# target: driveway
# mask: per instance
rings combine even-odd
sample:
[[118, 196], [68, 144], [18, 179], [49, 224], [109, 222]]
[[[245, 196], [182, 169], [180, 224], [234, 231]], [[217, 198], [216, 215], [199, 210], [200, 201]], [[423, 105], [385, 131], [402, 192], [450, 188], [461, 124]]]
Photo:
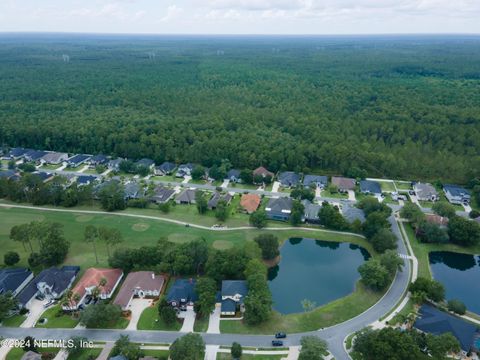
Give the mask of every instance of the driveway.
[[22, 328], [30, 328], [34, 327], [36, 323], [46, 309], [42, 306], [48, 301], [44, 300], [41, 301], [34, 298], [31, 303], [29, 307], [29, 312], [26, 319], [25, 320], [20, 326]]
[[230, 180], [229, 179], [225, 179], [221, 185], [222, 188], [227, 188], [229, 184]]
[[352, 201], [356, 201], [356, 198], [354, 190], [348, 190], [348, 200]]
[[195, 313], [192, 306], [187, 306], [187, 311], [183, 312], [181, 312], [181, 314], [184, 319], [184, 320], [181, 330], [180, 328], [180, 332], [183, 332], [188, 333], [193, 332], [193, 330], [195, 319], [196, 314]]
[[129, 330], [136, 330], [137, 328], [137, 324], [142, 313], [146, 308], [150, 307], [152, 303], [152, 299], [146, 299], [134, 298], [131, 302], [128, 309], [129, 310], [131, 311], [131, 319], [126, 329]]
[[276, 181], [273, 184], [271, 192], [278, 192], [280, 186], [280, 182]]
[[216, 360], [217, 358], [217, 353], [220, 347], [221, 346], [215, 345], [206, 345], [205, 354], [204, 360]]
[[208, 333], [220, 334], [220, 322], [221, 310], [221, 306], [220, 304], [216, 304], [214, 311], [210, 314], [208, 327], [207, 332]]
[[182, 182], [183, 184], [184, 182], [184, 184], [189, 182], [192, 178], [191, 176], [185, 176], [183, 181]]

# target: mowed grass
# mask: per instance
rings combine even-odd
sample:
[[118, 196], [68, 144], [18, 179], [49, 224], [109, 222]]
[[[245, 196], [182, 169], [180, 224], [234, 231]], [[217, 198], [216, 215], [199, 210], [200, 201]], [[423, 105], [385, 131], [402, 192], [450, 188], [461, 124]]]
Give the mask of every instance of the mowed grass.
[[56, 305], [46, 310], [41, 316], [40, 319], [44, 318], [47, 319], [47, 322], [41, 324], [37, 322], [36, 327], [49, 328], [74, 328], [79, 322], [78, 318], [71, 315], [65, 314], [62, 310], [60, 305]]
[[277, 312], [273, 312], [271, 319], [264, 323], [257, 326], [250, 326], [241, 321], [221, 321], [220, 324], [221, 333], [263, 334], [273, 334], [280, 331], [290, 333], [294, 333], [312, 331], [337, 324], [352, 318], [366, 310], [377, 302], [383, 296], [384, 292], [373, 292], [358, 282], [356, 286], [356, 290], [348, 296], [338, 299], [323, 306], [321, 306], [310, 312], [283, 315]]
[[194, 328], [194, 332], [206, 332], [208, 328], [209, 322], [209, 317], [207, 316], [203, 316], [205, 317], [199, 318], [198, 317], [195, 319]]
[[[25, 353], [23, 349], [21, 348], [12, 348], [8, 353], [5, 358], [5, 360], [21, 360], [23, 356]], [[56, 354], [58, 353], [60, 349], [58, 348], [41, 348], [37, 351], [41, 354], [51, 353], [52, 354]]]
[[394, 192], [396, 191], [395, 186], [393, 182], [394, 181], [378, 181], [381, 187], [381, 190], [384, 192]]
[[160, 317], [158, 313], [158, 306], [151, 306], [143, 311], [140, 317], [139, 321], [137, 325], [137, 329], [142, 330], [159, 330], [172, 331], [176, 331], [180, 330], [182, 326], [183, 320], [178, 320], [171, 325], [167, 325]]
[[2, 321], [1, 325], [7, 327], [18, 327], [25, 321], [26, 317], [26, 315], [22, 315], [18, 314], [7, 318], [6, 319]]
[[[338, 234], [325, 231], [310, 231], [298, 229], [288, 230], [250, 229], [246, 230], [216, 231], [195, 228], [166, 222], [159, 220], [142, 219], [124, 216], [105, 214], [86, 214], [71, 212], [43, 211], [39, 209], [9, 208], [0, 207], [0, 256], [9, 251], [19, 252], [21, 259], [19, 266], [27, 266], [27, 259], [30, 253], [22, 244], [9, 239], [10, 229], [15, 225], [36, 221], [46, 220], [63, 224], [65, 237], [70, 243], [70, 249], [65, 264], [79, 265], [84, 268], [95, 265], [95, 258], [92, 245], [84, 242], [84, 230], [87, 225], [104, 226], [116, 228], [122, 233], [124, 241], [120, 246], [134, 248], [155, 244], [162, 237], [176, 243], [183, 243], [204, 238], [209, 244], [219, 248], [225, 248], [228, 242], [232, 246], [240, 246], [248, 241], [252, 241], [258, 235], [262, 233], [272, 233], [278, 236], [281, 242], [291, 237], [302, 237], [334, 241], [355, 243], [364, 247], [372, 254], [372, 248], [366, 240], [360, 237], [347, 234]], [[98, 266], [108, 266], [106, 246], [98, 242], [97, 249], [99, 260]], [[38, 251], [38, 243], [33, 243], [34, 251]], [[283, 226], [280, 222], [274, 226]], [[139, 232], [139, 223], [143, 231]], [[158, 211], [157, 216], [162, 216]], [[131, 213], [139, 213], [132, 210]]]
[[100, 354], [102, 350], [101, 348], [94, 348], [90, 349], [83, 349], [80, 353], [73, 355], [69, 355], [66, 360], [85, 360], [96, 359]]
[[144, 353], [144, 356], [151, 356], [156, 358], [159, 360], [167, 360], [169, 357], [169, 351], [167, 350], [158, 350], [146, 349], [141, 351]]
[[412, 189], [411, 182], [409, 182], [395, 181], [395, 186], [396, 186], [398, 190], [410, 190]]
[[[241, 360], [246, 360], [252, 359], [257, 360], [282, 360], [280, 359], [286, 358], [286, 355], [262, 355], [246, 354], [242, 354]], [[231, 360], [233, 359], [230, 353], [217, 353], [217, 355], [216, 360]]]

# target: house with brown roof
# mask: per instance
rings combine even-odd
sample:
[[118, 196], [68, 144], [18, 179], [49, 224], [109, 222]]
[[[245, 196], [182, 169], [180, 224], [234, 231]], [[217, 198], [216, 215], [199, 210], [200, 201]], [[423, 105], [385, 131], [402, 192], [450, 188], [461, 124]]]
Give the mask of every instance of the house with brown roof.
[[356, 183], [355, 179], [342, 177], [334, 177], [336, 176], [332, 177], [332, 184], [338, 187], [339, 192], [346, 192], [349, 190], [355, 190], [355, 187]]
[[255, 194], [243, 194], [241, 198], [240, 204], [243, 209], [249, 214], [250, 214], [256, 211], [261, 203], [261, 199], [259, 195]]
[[134, 297], [142, 298], [151, 297], [158, 297], [165, 282], [165, 278], [163, 276], [155, 275], [155, 273], [151, 271], [138, 271], [129, 273], [122, 285], [114, 301], [114, 305], [119, 305], [124, 311], [128, 309]]
[[123, 271], [120, 269], [98, 268], [88, 268], [82, 277], [72, 290], [73, 296], [78, 297], [77, 301], [73, 300], [68, 306], [64, 304], [63, 308], [66, 310], [74, 310], [85, 304], [87, 304], [91, 301], [93, 293], [97, 288], [99, 292], [98, 297], [105, 300], [110, 298], [119, 284], [123, 276]]
[[253, 171], [253, 175], [254, 181], [256, 177], [267, 178], [273, 178], [275, 174], [269, 171], [265, 168], [261, 166], [259, 167]]
[[445, 217], [435, 214], [426, 214], [425, 216], [425, 220], [430, 223], [436, 224], [440, 226], [440, 227], [444, 227], [448, 226], [449, 220], [447, 217]]

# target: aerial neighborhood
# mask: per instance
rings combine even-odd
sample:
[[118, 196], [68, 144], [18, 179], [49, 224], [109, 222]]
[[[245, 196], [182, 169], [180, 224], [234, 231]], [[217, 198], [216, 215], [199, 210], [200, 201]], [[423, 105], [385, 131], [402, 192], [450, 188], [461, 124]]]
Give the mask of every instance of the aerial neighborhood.
[[[12, 206], [17, 203], [73, 209], [81, 204], [76, 222], [88, 221], [81, 235], [82, 251], [93, 251], [80, 266], [64, 238], [61, 226], [52, 222], [34, 221], [24, 224], [19, 223], [10, 230], [9, 238], [22, 244], [29, 257], [20, 267], [16, 251], [5, 254], [5, 266], [0, 269], [0, 294], [14, 304], [2, 318], [3, 326], [46, 329], [60, 327], [69, 329], [92, 328], [175, 331], [181, 334], [211, 331], [218, 333], [253, 331], [261, 324], [269, 324], [271, 330], [279, 329], [269, 346], [282, 348], [287, 331], [310, 331], [314, 328], [296, 325], [288, 327], [283, 321], [270, 325], [277, 295], [268, 285], [282, 268], [281, 241], [267, 229], [294, 226], [303, 231], [329, 230], [365, 240], [363, 254], [365, 263], [358, 268], [361, 282], [380, 298], [394, 279], [397, 267], [406, 267], [412, 255], [402, 254], [390, 224], [397, 219], [411, 240], [424, 244], [451, 242], [466, 248], [476, 246], [480, 215], [475, 197], [478, 190], [458, 185], [313, 173], [296, 171], [270, 171], [267, 164], [254, 169], [237, 169], [226, 163], [205, 167], [199, 164], [165, 161], [159, 164], [148, 158], [130, 160], [101, 154], [93, 155], [15, 148], [3, 150], [0, 174], [0, 195]], [[457, 310], [443, 293], [436, 299], [425, 286], [435, 281], [420, 269], [420, 273], [410, 286], [406, 305], [413, 317], [404, 316], [405, 310], [395, 311], [380, 323], [386, 331], [399, 328], [408, 333], [416, 331], [433, 336], [453, 336], [451, 352], [466, 359], [478, 350], [480, 333], [469, 321], [465, 311]], [[145, 221], [159, 218], [169, 220], [173, 226], [183, 227], [181, 235], [163, 236], [161, 232], [156, 234], [157, 243], [146, 244], [141, 238], [151, 225]], [[91, 208], [107, 217], [110, 213], [128, 216], [112, 227], [92, 224], [87, 208]], [[235, 231], [237, 226], [259, 230], [258, 235], [231, 247], [228, 230]], [[126, 243], [120, 228], [132, 215], [145, 218], [132, 226], [135, 236]], [[223, 238], [212, 241], [192, 235], [199, 231], [213, 231]], [[315, 302], [302, 297], [301, 301], [305, 316], [316, 309]], [[388, 275], [371, 283], [371, 271], [377, 272], [382, 265]], [[390, 256], [390, 261], [398, 262], [393, 271], [380, 262]], [[122, 352], [111, 351], [109, 359], [127, 359]], [[459, 227], [469, 228], [473, 235], [456, 234]], [[22, 359], [35, 358], [35, 352], [25, 352]], [[358, 343], [370, 333], [357, 332]], [[106, 251], [106, 261], [99, 259], [98, 251]], [[352, 252], [360, 247], [350, 244]], [[374, 270], [369, 270], [370, 263], [375, 263]]]

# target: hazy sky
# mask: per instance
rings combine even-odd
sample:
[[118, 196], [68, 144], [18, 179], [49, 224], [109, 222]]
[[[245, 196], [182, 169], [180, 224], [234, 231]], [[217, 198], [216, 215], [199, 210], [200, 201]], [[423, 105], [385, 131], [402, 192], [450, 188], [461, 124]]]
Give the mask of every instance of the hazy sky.
[[480, 33], [480, 0], [178, 0], [0, 0], [0, 31], [85, 32], [119, 33], [234, 34], [354, 34], [377, 33]]

